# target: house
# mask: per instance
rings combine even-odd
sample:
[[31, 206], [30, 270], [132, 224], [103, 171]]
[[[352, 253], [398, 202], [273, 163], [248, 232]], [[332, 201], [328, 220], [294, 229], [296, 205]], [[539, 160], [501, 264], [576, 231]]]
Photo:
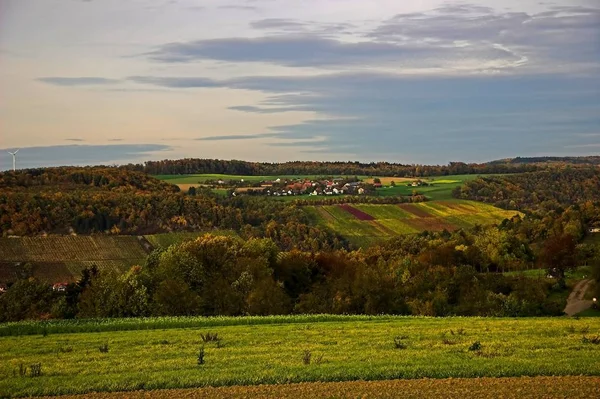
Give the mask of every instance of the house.
[[376, 188], [380, 188], [382, 187], [382, 183], [373, 183], [373, 186]]
[[66, 290], [68, 283], [64, 282], [60, 282], [62, 283], [55, 283], [52, 287], [53, 291], [62, 292], [66, 291]]
[[363, 195], [365, 192], [365, 191], [362, 187], [358, 189], [358, 193], [359, 195]]

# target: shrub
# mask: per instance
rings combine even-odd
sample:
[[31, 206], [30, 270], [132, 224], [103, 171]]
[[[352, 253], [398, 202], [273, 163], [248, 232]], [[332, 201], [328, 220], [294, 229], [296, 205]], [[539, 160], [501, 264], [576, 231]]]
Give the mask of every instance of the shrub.
[[30, 377], [36, 377], [41, 376], [41, 363], [38, 363], [30, 365]]
[[481, 350], [481, 343], [478, 341], [474, 341], [476, 342], [472, 343], [468, 349], [470, 351], [477, 351]]
[[212, 333], [208, 332], [205, 334], [200, 333], [201, 338], [204, 343], [211, 342], [218, 342], [220, 339], [217, 333]]
[[101, 345], [100, 344], [99, 351], [102, 353], [107, 353], [109, 352], [109, 348], [108, 343], [105, 343]]
[[205, 351], [204, 346], [201, 346], [197, 357], [197, 364], [199, 365], [203, 365], [205, 362], [204, 358], [205, 354]]
[[596, 335], [595, 337], [591, 337], [589, 338], [584, 335], [582, 338], [582, 343], [586, 343], [593, 344], [597, 345], [600, 344], [600, 335]]
[[311, 359], [312, 355], [310, 350], [305, 350], [303, 354], [303, 364], [308, 365], [311, 363]]
[[394, 345], [396, 349], [406, 349], [407, 347], [407, 345], [402, 341], [408, 337], [406, 336], [397, 336], [395, 337], [394, 338]]

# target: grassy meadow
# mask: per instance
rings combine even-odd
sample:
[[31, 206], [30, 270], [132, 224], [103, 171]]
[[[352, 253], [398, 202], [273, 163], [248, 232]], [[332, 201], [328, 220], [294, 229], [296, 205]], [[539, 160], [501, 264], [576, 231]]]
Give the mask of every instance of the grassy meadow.
[[[210, 326], [146, 330], [141, 323], [139, 330], [69, 333], [59, 333], [49, 328], [49, 333], [40, 335], [6, 336], [0, 338], [0, 394], [9, 397], [115, 391], [212, 386], [275, 384], [317, 381], [334, 381], [432, 378], [600, 375], [600, 346], [587, 339], [600, 334], [600, 318], [569, 319], [565, 318], [505, 319], [486, 318], [357, 317], [290, 316], [269, 319], [273, 324], [229, 325], [231, 318], [222, 318], [222, 325], [215, 319]], [[202, 334], [217, 333], [218, 341], [203, 342]], [[40, 376], [31, 376], [31, 365], [41, 366]], [[200, 349], [203, 348], [203, 364], [199, 364]]]
[[345, 237], [356, 245], [368, 245], [372, 243], [399, 235], [418, 233], [425, 230], [434, 231], [453, 230], [481, 225], [496, 224], [519, 213], [515, 211], [506, 211], [487, 204], [472, 201], [460, 200], [441, 200], [422, 203], [389, 205], [352, 204], [351, 207], [371, 217], [361, 219], [338, 205], [318, 206], [307, 206], [303, 208], [317, 224], [335, 231]]

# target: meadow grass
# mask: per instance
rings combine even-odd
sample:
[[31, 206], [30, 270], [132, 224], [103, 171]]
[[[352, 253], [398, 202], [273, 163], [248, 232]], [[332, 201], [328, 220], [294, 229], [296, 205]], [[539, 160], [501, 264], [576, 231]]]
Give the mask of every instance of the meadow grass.
[[[600, 346], [582, 340], [583, 336], [597, 335], [600, 331], [600, 318], [537, 318], [523, 319], [394, 317], [388, 316], [364, 318], [353, 316], [290, 316], [267, 319], [269, 324], [257, 322], [261, 318], [249, 318], [257, 324], [246, 323], [242, 317], [238, 325], [227, 325], [236, 318], [222, 318], [223, 323], [194, 327], [88, 333], [52, 334], [0, 338], [0, 393], [4, 396], [50, 395], [108, 391], [238, 385], [275, 384], [314, 381], [380, 380], [403, 378], [511, 377], [515, 376], [600, 375], [600, 365], [597, 361]], [[17, 373], [21, 364], [26, 366], [41, 362], [42, 375], [38, 377], [22, 376]], [[201, 333], [218, 333], [220, 341], [203, 343]], [[204, 364], [197, 365], [198, 350], [203, 346], [205, 350]], [[310, 351], [312, 361], [308, 365], [304, 360], [306, 351]], [[403, 341], [403, 349], [398, 349], [394, 339]], [[476, 341], [480, 342], [481, 349], [470, 350]], [[107, 344], [107, 353], [98, 349]]]

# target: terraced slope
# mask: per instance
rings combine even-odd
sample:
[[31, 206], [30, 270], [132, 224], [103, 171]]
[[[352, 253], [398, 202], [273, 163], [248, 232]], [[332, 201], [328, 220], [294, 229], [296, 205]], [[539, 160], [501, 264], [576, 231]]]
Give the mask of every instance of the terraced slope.
[[79, 277], [83, 269], [94, 265], [100, 268], [113, 268], [124, 272], [133, 265], [143, 263], [147, 254], [143, 247], [135, 236], [48, 236], [42, 237], [0, 238], [0, 283], [14, 280], [22, 268], [18, 264], [28, 263], [32, 265], [32, 272], [35, 277], [51, 283], [73, 281]]
[[496, 224], [519, 213], [515, 211], [507, 211], [485, 204], [471, 201], [457, 200], [446, 200], [412, 204], [386, 205], [357, 204], [347, 205], [309, 206], [304, 208], [319, 225], [329, 228], [344, 236], [357, 246], [367, 245], [379, 240], [389, 238], [397, 235], [418, 233], [425, 230], [432, 231], [453, 230], [481, 225]]

